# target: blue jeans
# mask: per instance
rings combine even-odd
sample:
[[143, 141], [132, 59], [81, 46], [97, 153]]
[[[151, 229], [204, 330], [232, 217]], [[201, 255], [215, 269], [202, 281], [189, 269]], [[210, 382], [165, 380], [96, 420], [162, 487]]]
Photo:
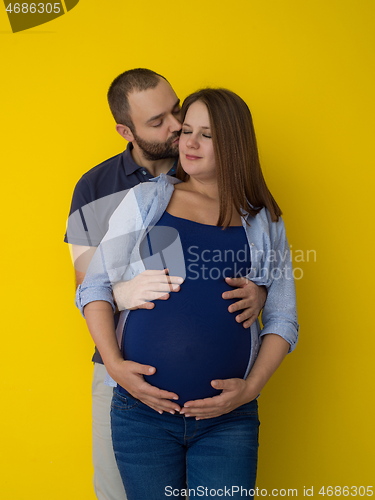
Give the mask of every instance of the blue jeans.
[[215, 418], [200, 420], [178, 414], [158, 413], [134, 398], [120, 393], [115, 389], [111, 409], [112, 438], [116, 459], [125, 488], [128, 500], [155, 500], [183, 498], [190, 492], [189, 497], [208, 498], [216, 496], [246, 498], [253, 498], [256, 475], [258, 447], [258, 430], [259, 426], [257, 402], [256, 400], [242, 406], [227, 414]]

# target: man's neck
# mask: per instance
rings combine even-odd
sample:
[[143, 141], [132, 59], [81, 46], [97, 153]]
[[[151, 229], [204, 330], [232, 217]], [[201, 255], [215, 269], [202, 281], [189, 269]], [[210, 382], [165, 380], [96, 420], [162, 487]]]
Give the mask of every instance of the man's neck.
[[145, 159], [141, 153], [134, 147], [131, 152], [133, 159], [138, 166], [146, 168], [152, 176], [156, 177], [162, 173], [167, 174], [172, 167], [175, 161], [174, 157], [160, 160], [149, 160]]

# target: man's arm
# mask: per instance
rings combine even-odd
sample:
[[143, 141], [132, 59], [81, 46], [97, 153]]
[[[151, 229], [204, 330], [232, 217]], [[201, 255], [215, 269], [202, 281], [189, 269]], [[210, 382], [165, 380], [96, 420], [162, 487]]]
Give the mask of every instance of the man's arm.
[[[137, 309], [151, 309], [155, 307], [154, 300], [168, 300], [170, 292], [176, 292], [180, 290], [180, 286], [183, 282], [183, 278], [175, 276], [169, 276], [167, 268], [164, 270], [147, 270], [133, 278], [132, 280], [116, 283], [113, 288], [113, 294], [117, 307], [119, 311], [126, 309], [130, 310]], [[71, 252], [74, 265], [76, 286], [82, 284], [91, 260], [97, 248], [78, 245], [71, 245]]]
[[96, 250], [96, 247], [93, 247], [77, 245], [72, 244], [70, 249], [75, 271], [75, 279], [76, 287], [81, 284], [82, 284], [90, 262]]
[[213, 380], [211, 384], [215, 389], [222, 390], [222, 393], [211, 398], [186, 402], [180, 413], [200, 419], [204, 419], [216, 417], [229, 412], [242, 405], [251, 401], [256, 398], [273, 374], [277, 369], [288, 352], [290, 346], [288, 342], [278, 335], [272, 334], [268, 334], [263, 337], [262, 344], [257, 358], [246, 380], [237, 378], [222, 380]]

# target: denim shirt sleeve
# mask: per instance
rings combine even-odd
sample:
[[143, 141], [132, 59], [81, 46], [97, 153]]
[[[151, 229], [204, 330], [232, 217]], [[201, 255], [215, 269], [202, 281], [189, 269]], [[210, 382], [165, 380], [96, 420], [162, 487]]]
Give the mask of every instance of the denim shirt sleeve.
[[277, 223], [273, 222], [271, 232], [272, 250], [270, 270], [270, 279], [267, 289], [268, 294], [262, 315], [263, 328], [261, 332], [261, 336], [271, 333], [281, 335], [290, 345], [289, 353], [295, 348], [298, 338], [298, 328], [296, 306], [295, 288], [292, 265], [290, 255], [290, 249], [285, 232], [284, 221], [280, 218]]
[[92, 261], [93, 265], [90, 264], [89, 269], [82, 284], [78, 286], [76, 293], [76, 305], [84, 317], [84, 307], [89, 303], [95, 301], [104, 301], [109, 302], [114, 312], [115, 312], [116, 308], [113, 297], [111, 284], [108, 273], [104, 270], [101, 272], [94, 272], [98, 261], [101, 257], [101, 248], [99, 246], [94, 255]]
[[272, 222], [268, 211], [264, 209], [250, 221], [248, 233], [252, 255], [252, 271], [247, 277], [258, 285], [264, 285], [267, 289], [267, 298], [262, 313], [262, 319], [263, 327], [260, 333], [261, 337], [267, 334], [278, 334], [290, 344], [289, 353], [295, 348], [298, 338], [298, 329], [295, 290], [292, 265], [290, 255], [290, 251], [282, 218], [277, 222]]

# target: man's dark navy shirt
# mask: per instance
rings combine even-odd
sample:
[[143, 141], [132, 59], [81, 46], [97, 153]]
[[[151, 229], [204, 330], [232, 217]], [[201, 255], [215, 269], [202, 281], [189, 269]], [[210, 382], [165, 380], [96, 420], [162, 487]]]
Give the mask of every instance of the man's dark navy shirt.
[[[131, 154], [132, 146], [130, 142], [125, 151], [107, 160], [93, 168], [83, 175], [76, 185], [73, 195], [69, 216], [67, 230], [64, 241], [71, 244], [97, 247], [108, 229], [108, 221], [128, 190], [142, 182], [148, 181], [153, 177], [147, 169], [136, 164]], [[175, 164], [167, 174], [175, 176], [176, 165]]]

